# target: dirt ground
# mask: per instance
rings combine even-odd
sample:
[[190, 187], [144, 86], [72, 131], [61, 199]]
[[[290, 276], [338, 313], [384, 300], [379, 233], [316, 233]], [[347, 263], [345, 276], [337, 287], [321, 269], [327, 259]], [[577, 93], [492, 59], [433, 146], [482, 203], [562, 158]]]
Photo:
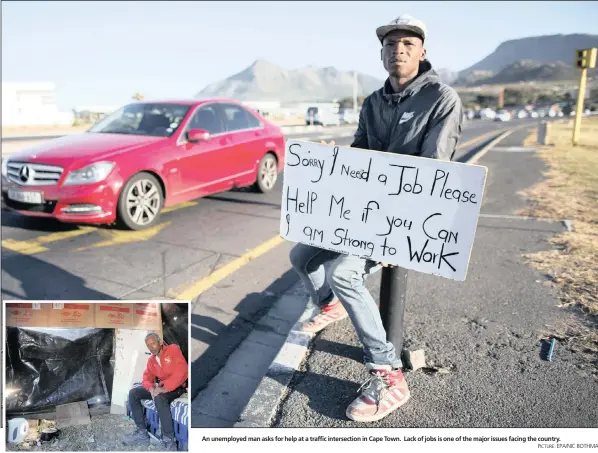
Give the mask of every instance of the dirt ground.
[[[27, 439], [33, 439], [16, 445], [7, 443], [7, 451], [35, 452], [48, 451], [162, 451], [160, 442], [151, 439], [149, 447], [135, 445], [131, 446], [124, 445], [120, 440], [125, 436], [133, 432], [135, 426], [132, 420], [126, 416], [105, 414], [91, 417], [91, 424], [67, 427], [60, 430], [58, 437], [49, 442], [37, 443], [35, 439], [40, 438], [31, 431]], [[40, 433], [43, 428], [55, 428], [55, 423], [51, 421], [43, 421], [35, 431]]]
[[537, 137], [534, 132], [526, 141], [526, 146], [536, 146], [540, 157], [549, 165], [544, 181], [522, 194], [532, 200], [532, 207], [519, 213], [536, 217], [569, 220], [571, 230], [552, 238], [553, 249], [532, 254], [526, 256], [531, 265], [551, 277], [553, 283], [561, 288], [561, 307], [581, 315], [575, 321], [562, 326], [555, 334], [572, 349], [586, 354], [598, 368], [598, 339], [598, 118], [583, 118], [579, 146], [572, 146], [573, 121], [552, 123], [549, 134], [549, 146], [537, 146]]

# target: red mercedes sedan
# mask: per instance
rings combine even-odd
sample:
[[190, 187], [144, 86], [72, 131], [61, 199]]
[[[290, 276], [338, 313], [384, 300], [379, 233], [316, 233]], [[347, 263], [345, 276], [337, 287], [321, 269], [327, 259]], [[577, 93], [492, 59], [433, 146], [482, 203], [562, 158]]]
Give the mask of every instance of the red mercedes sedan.
[[149, 227], [157, 222], [162, 208], [233, 188], [254, 185], [261, 193], [272, 190], [284, 165], [285, 140], [280, 128], [270, 123], [256, 112], [233, 100], [212, 99], [197, 101], [137, 102], [127, 105], [100, 121], [85, 133], [58, 138], [9, 156], [2, 161], [2, 196], [7, 207], [24, 215], [55, 218], [64, 222], [95, 224], [118, 222], [124, 227], [135, 230]]

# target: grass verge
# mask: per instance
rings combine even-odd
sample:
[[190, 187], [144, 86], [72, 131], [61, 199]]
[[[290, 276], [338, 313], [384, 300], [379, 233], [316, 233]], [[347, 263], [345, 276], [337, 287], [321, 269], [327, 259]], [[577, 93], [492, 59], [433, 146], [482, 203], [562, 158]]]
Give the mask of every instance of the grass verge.
[[556, 333], [557, 337], [573, 349], [591, 355], [597, 366], [596, 355], [598, 351], [598, 118], [583, 118], [580, 144], [574, 147], [571, 143], [573, 122], [554, 122], [550, 124], [549, 146], [538, 146], [536, 133], [531, 134], [525, 142], [525, 146], [536, 146], [540, 156], [548, 166], [544, 181], [520, 193], [531, 201], [530, 206], [518, 214], [546, 218], [567, 219], [572, 222], [572, 230], [555, 236], [551, 240], [554, 249], [525, 255], [529, 263], [535, 268], [550, 277], [561, 290], [561, 306], [586, 316], [573, 318]]

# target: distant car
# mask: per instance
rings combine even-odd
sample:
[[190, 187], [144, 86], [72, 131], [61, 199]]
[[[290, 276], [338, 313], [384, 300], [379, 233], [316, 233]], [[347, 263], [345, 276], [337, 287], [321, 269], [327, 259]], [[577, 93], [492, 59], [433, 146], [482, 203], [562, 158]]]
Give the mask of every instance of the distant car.
[[496, 112], [493, 110], [489, 108], [484, 108], [486, 109], [481, 110], [480, 115], [481, 119], [486, 120], [490, 120], [495, 119], [496, 115]]
[[182, 202], [238, 187], [254, 185], [261, 192], [272, 191], [284, 163], [285, 140], [280, 128], [272, 124], [255, 112], [232, 100], [214, 99], [197, 101], [137, 102], [124, 106], [89, 129], [86, 133], [62, 137], [11, 155], [2, 161], [2, 196], [7, 207], [27, 216], [52, 217], [64, 222], [99, 224], [118, 222], [127, 228], [135, 230], [149, 227], [157, 222], [162, 209]]
[[520, 110], [517, 114], [517, 118], [522, 119], [526, 118], [528, 117], [528, 113], [524, 110]]
[[502, 110], [498, 112], [497, 112], [495, 117], [494, 120], [503, 122], [512, 120], [511, 119], [511, 115], [508, 111]]
[[319, 107], [309, 107], [307, 110], [305, 119], [306, 125], [314, 125], [331, 126], [329, 125], [339, 126], [341, 123], [341, 119], [339, 113], [333, 109], [329, 108]]

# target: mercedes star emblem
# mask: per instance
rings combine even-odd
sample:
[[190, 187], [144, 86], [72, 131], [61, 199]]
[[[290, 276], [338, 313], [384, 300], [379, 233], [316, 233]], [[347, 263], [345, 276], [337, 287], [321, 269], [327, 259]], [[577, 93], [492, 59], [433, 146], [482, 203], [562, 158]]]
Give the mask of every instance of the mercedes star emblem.
[[30, 170], [28, 166], [26, 165], [24, 165], [21, 169], [19, 173], [20, 180], [24, 183], [25, 183], [29, 180], [30, 174]]

